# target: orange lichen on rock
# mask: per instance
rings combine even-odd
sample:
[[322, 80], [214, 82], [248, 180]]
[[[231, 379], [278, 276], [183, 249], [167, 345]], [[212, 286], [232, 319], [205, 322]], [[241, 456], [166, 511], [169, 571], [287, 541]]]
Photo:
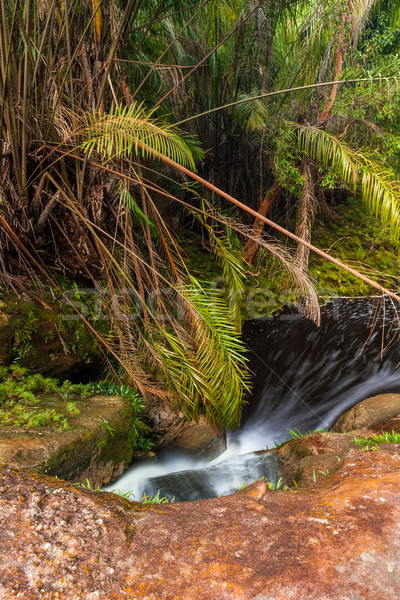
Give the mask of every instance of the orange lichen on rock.
[[79, 490], [72, 485], [52, 478], [2, 469], [0, 479], [0, 598], [40, 599], [167, 600], [282, 600], [290, 599], [333, 600], [338, 598], [371, 599], [383, 598], [397, 600], [400, 596], [400, 539], [397, 533], [400, 522], [400, 455], [396, 444], [371, 452], [352, 450], [337, 468], [312, 490], [270, 492], [262, 480], [231, 496], [188, 503], [145, 506], [110, 494]]

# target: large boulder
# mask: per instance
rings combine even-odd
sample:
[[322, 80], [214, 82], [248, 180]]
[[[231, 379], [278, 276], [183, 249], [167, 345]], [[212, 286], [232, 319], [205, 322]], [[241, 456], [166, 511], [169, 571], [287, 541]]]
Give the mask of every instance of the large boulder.
[[[132, 409], [128, 400], [120, 397], [102, 396], [98, 395], [87, 399], [77, 400], [73, 403], [80, 413], [69, 419], [70, 429], [61, 430], [54, 424], [33, 429], [21, 427], [0, 426], [0, 463], [26, 472], [48, 474], [75, 482], [86, 483], [87, 478], [93, 488], [102, 487], [120, 476], [129, 465], [132, 457], [132, 444], [129, 439], [132, 420]], [[65, 401], [57, 396], [41, 399], [41, 409], [47, 408], [62, 412]]]
[[332, 428], [333, 432], [351, 431], [356, 429], [369, 428], [375, 428], [379, 429], [381, 425], [383, 429], [387, 430], [386, 423], [400, 416], [400, 394], [394, 393], [387, 393], [368, 398], [359, 403], [341, 416]]
[[141, 505], [107, 493], [86, 492], [57, 479], [10, 470], [2, 470], [0, 480], [0, 598], [27, 600], [47, 599], [70, 600], [296, 600], [347, 600], [398, 599], [400, 595], [400, 457], [398, 446], [389, 446], [382, 450], [366, 452], [355, 450], [313, 491], [270, 491], [262, 479], [243, 491], [224, 498], [166, 505]]

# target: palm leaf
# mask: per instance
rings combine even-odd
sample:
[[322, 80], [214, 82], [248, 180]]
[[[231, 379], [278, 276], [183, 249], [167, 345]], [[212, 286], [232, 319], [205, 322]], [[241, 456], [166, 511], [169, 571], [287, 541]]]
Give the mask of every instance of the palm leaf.
[[248, 388], [248, 372], [244, 354], [245, 348], [230, 318], [228, 308], [225, 302], [218, 294], [204, 291], [197, 280], [191, 277], [187, 285], [181, 287], [180, 295], [192, 312], [185, 331], [165, 332], [163, 340], [156, 343], [156, 349], [163, 361], [166, 378], [176, 397], [184, 400], [178, 404], [188, 418], [197, 418], [200, 408], [207, 418], [222, 428], [238, 426], [245, 392]]
[[318, 163], [326, 169], [333, 169], [340, 175], [341, 179], [355, 191], [359, 177], [357, 166], [355, 160], [355, 153], [343, 142], [333, 135], [321, 129], [310, 126], [304, 126], [294, 123], [288, 123], [289, 127], [297, 132], [297, 138], [298, 148], [306, 155], [311, 157]]
[[112, 108], [108, 114], [100, 115], [95, 113], [85, 118], [85, 123], [80, 133], [83, 138], [81, 145], [82, 149], [90, 156], [94, 151], [104, 156], [107, 160], [131, 157], [133, 151], [136, 155], [139, 151], [145, 158], [152, 157], [160, 158], [164, 156], [188, 168], [195, 169], [194, 160], [187, 144], [178, 134], [172, 126], [152, 117], [152, 113], [147, 113], [142, 106], [134, 103], [129, 107], [120, 108], [118, 107]]
[[362, 196], [370, 211], [385, 222], [389, 224], [391, 234], [396, 241], [398, 238], [400, 227], [400, 184], [395, 178], [391, 171], [360, 155], [360, 167], [362, 171], [362, 178], [361, 182]]
[[392, 236], [397, 240], [400, 226], [400, 185], [391, 170], [372, 160], [360, 152], [354, 150], [333, 135], [315, 127], [307, 127], [292, 123], [288, 125], [298, 133], [298, 147], [306, 155], [312, 158], [326, 169], [333, 169], [343, 182], [345, 182], [355, 193], [360, 182], [361, 197], [370, 211], [385, 223], [389, 223]]
[[[261, 93], [258, 90], [251, 94], [240, 94], [237, 99], [241, 102], [234, 107], [233, 112], [238, 121], [243, 124], [248, 131], [263, 130], [265, 129], [265, 124], [268, 114], [265, 101], [258, 99], [253, 99]], [[247, 98], [249, 102], [245, 102]]]

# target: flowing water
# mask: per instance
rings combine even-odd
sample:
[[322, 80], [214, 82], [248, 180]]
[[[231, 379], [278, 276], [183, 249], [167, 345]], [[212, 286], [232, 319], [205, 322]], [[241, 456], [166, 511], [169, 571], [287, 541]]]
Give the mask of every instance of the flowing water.
[[259, 455], [254, 452], [291, 438], [288, 428], [307, 431], [319, 428], [329, 428], [343, 412], [367, 397], [386, 392], [400, 392], [400, 370], [396, 368], [400, 360], [400, 346], [394, 309], [388, 301], [364, 298], [355, 300], [337, 299], [322, 308], [322, 322], [319, 328], [293, 311], [288, 310], [272, 318], [245, 322], [243, 331], [253, 380], [252, 393], [243, 412], [242, 423], [238, 431], [227, 433], [227, 451], [215, 460], [208, 463], [180, 454], [168, 454], [155, 463], [134, 467], [108, 488], [125, 492], [133, 490], [135, 498], [140, 499], [144, 494], [153, 495], [160, 489], [160, 497], [173, 497], [177, 500], [191, 500], [227, 494], [244, 484], [263, 476], [276, 483], [276, 459], [270, 454]]

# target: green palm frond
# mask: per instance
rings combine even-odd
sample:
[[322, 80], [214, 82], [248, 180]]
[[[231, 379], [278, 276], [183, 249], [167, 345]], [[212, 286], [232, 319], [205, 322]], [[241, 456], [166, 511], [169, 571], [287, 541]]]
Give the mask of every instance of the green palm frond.
[[185, 400], [180, 406], [188, 418], [196, 418], [200, 408], [207, 418], [222, 428], [238, 426], [243, 400], [243, 394], [248, 388], [249, 379], [245, 356], [245, 348], [230, 318], [228, 308], [224, 300], [216, 293], [206, 293], [192, 276], [189, 284], [181, 289], [181, 294], [192, 312], [189, 332], [166, 332], [162, 342], [157, 343], [157, 350], [163, 361], [166, 377], [176, 396]]
[[132, 195], [127, 184], [126, 180], [121, 180], [118, 184], [118, 189], [121, 200], [123, 204], [128, 207], [131, 213], [133, 220], [140, 224], [147, 223], [150, 227], [153, 234], [157, 233], [155, 225], [143, 212]]
[[397, 241], [400, 229], [400, 184], [395, 178], [391, 171], [362, 156], [360, 162], [360, 167], [362, 171], [361, 189], [363, 198], [371, 212], [382, 220], [390, 225], [390, 232], [394, 239]]
[[397, 240], [400, 227], [400, 183], [395, 177], [391, 170], [372, 160], [360, 152], [352, 149], [345, 143], [326, 131], [313, 127], [307, 127], [295, 124], [290, 124], [298, 133], [298, 147], [306, 155], [311, 157], [319, 164], [326, 169], [334, 170], [340, 179], [351, 188], [353, 192], [357, 192], [357, 183], [360, 190], [362, 199], [370, 211], [385, 223], [389, 223], [392, 236]]
[[[243, 124], [247, 130], [251, 132], [257, 130], [261, 130], [265, 129], [265, 122], [268, 116], [268, 114], [265, 101], [259, 99], [255, 100], [254, 97], [259, 95], [261, 91], [257, 90], [252, 94], [240, 94], [237, 99], [241, 101], [241, 103], [236, 105], [233, 110], [235, 116], [241, 124]], [[248, 102], [244, 101], [248, 98]]]
[[321, 129], [310, 126], [304, 126], [294, 123], [288, 123], [289, 127], [297, 132], [297, 138], [298, 148], [306, 155], [310, 157], [326, 169], [333, 169], [339, 174], [341, 179], [355, 191], [359, 177], [357, 166], [355, 160], [355, 153], [343, 142], [333, 135]]
[[[211, 204], [203, 200], [202, 205], [202, 213], [194, 209], [189, 212], [203, 225], [207, 231], [216, 257], [222, 268], [225, 285], [227, 289], [227, 295], [230, 317], [236, 325], [237, 329], [240, 330], [241, 324], [241, 313], [240, 309], [245, 287], [244, 285], [245, 273], [243, 261], [241, 254], [241, 244], [232, 228], [233, 222], [229, 217], [224, 215], [221, 208], [217, 215]], [[209, 221], [206, 215], [211, 216]]]
[[142, 106], [133, 103], [130, 107], [121, 108], [117, 107], [112, 108], [108, 114], [100, 115], [95, 113], [85, 118], [85, 124], [80, 133], [83, 137], [82, 148], [89, 156], [95, 151], [102, 155], [108, 160], [115, 158], [130, 158], [133, 151], [136, 155], [139, 151], [145, 157], [155, 157], [160, 159], [164, 156], [182, 165], [194, 170], [195, 166], [192, 154], [188, 145], [172, 126], [152, 117], [152, 113], [147, 113]]
[[169, 332], [165, 332], [163, 341], [156, 342], [155, 347], [163, 363], [165, 375], [170, 388], [174, 391], [179, 399], [177, 407], [183, 411], [188, 419], [194, 419], [198, 417], [200, 398], [208, 396], [208, 386], [203, 374], [196, 366], [194, 358], [194, 350], [189, 345], [187, 339], [183, 340], [175, 333]]
[[196, 311], [198, 318], [195, 337], [197, 345], [196, 362], [207, 377], [210, 395], [204, 402], [204, 412], [208, 418], [216, 420], [225, 427], [238, 427], [243, 400], [243, 391], [248, 388], [248, 372], [244, 355], [245, 347], [231, 321], [225, 301], [217, 294], [207, 294], [203, 292], [197, 282], [191, 277], [193, 287], [186, 290], [186, 296]]

